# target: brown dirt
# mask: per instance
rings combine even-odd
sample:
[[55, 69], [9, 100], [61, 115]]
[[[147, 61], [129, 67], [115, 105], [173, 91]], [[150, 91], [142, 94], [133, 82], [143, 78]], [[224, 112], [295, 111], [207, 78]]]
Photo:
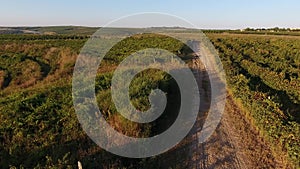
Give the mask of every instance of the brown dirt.
[[[186, 139], [193, 139], [189, 143], [189, 147], [191, 151], [192, 157], [189, 163], [189, 168], [197, 169], [208, 168], [238, 168], [242, 169], [263, 168], [292, 168], [286, 161], [285, 156], [280, 156], [271, 149], [270, 144], [263, 139], [258, 132], [245, 117], [238, 106], [234, 101], [233, 97], [228, 95], [225, 110], [223, 117], [218, 127], [208, 141], [202, 144], [198, 144], [197, 139], [197, 134], [192, 131]], [[198, 120], [197, 124], [202, 122]], [[196, 123], [195, 127], [198, 127]]]
[[[199, 118], [193, 128], [186, 140], [188, 140], [188, 146], [192, 157], [189, 163], [189, 168], [243, 168], [292, 168], [287, 162], [285, 153], [277, 151], [276, 152], [271, 148], [271, 144], [264, 139], [251, 121], [247, 117], [241, 104], [237, 104], [231, 94], [227, 94], [225, 109], [221, 121], [211, 137], [204, 144], [198, 144], [197, 137], [206, 117], [204, 116]], [[194, 74], [199, 76], [197, 81], [201, 83], [201, 78], [205, 80], [206, 76], [200, 70], [204, 68], [201, 68], [197, 70], [198, 64], [193, 63], [194, 67]], [[210, 108], [205, 105], [203, 106], [206, 107], [203, 112], [206, 112]]]
[[224, 114], [220, 124], [217, 129], [209, 140], [205, 144], [205, 150], [208, 155], [208, 161], [207, 168], [292, 168], [285, 162], [285, 158], [279, 157], [273, 152], [270, 145], [261, 137], [259, 133], [245, 117], [238, 106], [235, 102], [231, 95], [227, 96], [227, 101]]

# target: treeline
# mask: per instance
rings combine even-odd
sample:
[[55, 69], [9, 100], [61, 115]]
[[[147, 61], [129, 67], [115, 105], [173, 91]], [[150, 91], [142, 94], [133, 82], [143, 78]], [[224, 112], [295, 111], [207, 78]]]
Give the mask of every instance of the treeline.
[[222, 30], [203, 30], [204, 33], [217, 33], [215, 34], [223, 33], [240, 34], [250, 34], [267, 35], [283, 35], [296, 36], [300, 36], [300, 29], [282, 28], [248, 28], [244, 29], [240, 29], [232, 30], [228, 29]]
[[300, 28], [283, 28], [275, 27], [273, 28], [247, 28], [243, 30], [246, 31], [263, 31], [278, 32], [300, 32]]

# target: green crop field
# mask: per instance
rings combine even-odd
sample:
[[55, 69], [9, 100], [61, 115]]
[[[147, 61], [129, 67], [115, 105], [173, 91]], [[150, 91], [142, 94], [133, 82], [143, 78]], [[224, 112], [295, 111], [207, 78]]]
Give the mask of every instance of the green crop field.
[[[83, 131], [78, 121], [73, 107], [72, 96], [72, 75], [77, 56], [85, 43], [96, 28], [67, 27], [41, 28], [30, 28], [43, 34], [0, 34], [0, 168], [76, 168], [77, 161], [81, 161], [84, 168], [114, 168], [114, 166], [122, 166], [129, 169], [133, 165], [137, 165], [143, 168], [156, 166], [150, 162], [153, 159], [135, 160], [115, 156], [99, 148]], [[270, 142], [276, 151], [283, 151], [288, 157], [288, 161], [295, 167], [300, 167], [300, 40], [299, 35], [290, 35], [274, 34], [270, 35], [228, 33], [212, 31], [205, 31], [219, 53], [225, 70], [228, 86], [228, 90], [232, 92], [235, 101], [242, 105], [245, 110], [245, 116], [250, 119], [266, 140]], [[157, 134], [171, 125], [176, 115], [168, 113], [178, 109], [167, 105], [166, 116], [159, 119], [156, 123], [146, 124], [140, 124], [132, 122], [119, 115], [111, 101], [110, 86], [113, 72], [125, 57], [136, 51], [147, 48], [165, 48], [177, 55], [187, 62], [189, 58], [185, 58], [192, 52], [184, 44], [174, 39], [164, 36], [147, 34], [130, 37], [122, 41], [109, 51], [100, 66], [96, 78], [95, 90], [99, 107], [107, 121], [119, 131], [127, 135], [138, 137], [145, 137]], [[137, 75], [130, 87], [130, 95], [132, 103], [140, 110], [147, 110], [149, 106], [148, 96], [151, 90], [158, 87], [168, 94], [169, 99], [178, 102], [178, 96], [174, 90], [178, 90], [176, 83], [170, 75], [154, 69], [150, 69]]]
[[299, 166], [300, 142], [300, 124], [300, 68], [300, 39], [282, 36], [278, 37], [252, 36], [228, 35], [210, 35], [212, 42], [218, 50], [227, 74], [227, 80], [233, 93], [235, 98], [242, 103], [244, 107], [248, 110], [247, 116], [253, 118], [254, 123], [273, 144], [288, 153], [291, 161], [295, 164]]

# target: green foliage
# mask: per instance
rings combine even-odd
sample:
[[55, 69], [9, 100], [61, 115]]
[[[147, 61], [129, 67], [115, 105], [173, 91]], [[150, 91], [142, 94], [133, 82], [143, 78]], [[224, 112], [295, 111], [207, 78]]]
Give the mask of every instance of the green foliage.
[[[74, 112], [71, 91], [71, 82], [72, 72], [76, 57], [88, 36], [84, 35], [71, 35], [67, 32], [72, 32], [68, 27], [56, 28], [56, 31], [67, 35], [0, 35], [0, 151], [0, 168], [76, 168], [78, 160], [82, 162], [84, 168], [94, 168], [101, 167], [114, 168], [118, 167], [129, 168], [135, 165], [144, 167], [148, 160], [133, 162], [129, 160], [109, 154], [101, 149], [90, 140], [82, 130]], [[299, 96], [300, 66], [300, 42], [297, 38], [244, 36], [215, 34], [210, 37], [218, 50], [227, 75], [227, 81], [234, 94], [249, 110], [257, 125], [269, 138], [275, 146], [279, 146], [288, 153], [295, 166], [299, 165], [300, 144], [299, 109], [300, 100]], [[176, 84], [170, 76], [163, 72], [151, 69], [145, 71], [138, 74], [130, 84], [130, 96], [132, 104], [139, 110], [146, 110], [150, 107], [148, 97], [151, 90], [158, 87], [166, 93], [168, 97], [173, 99], [173, 106], [167, 105], [167, 110], [172, 113], [151, 125], [140, 125], [130, 122], [120, 116], [111, 100], [110, 85], [114, 70], [120, 61], [132, 53], [145, 48], [164, 48], [187, 60], [184, 56], [191, 51], [182, 43], [171, 38], [159, 35], [147, 34], [130, 37], [119, 43], [108, 53], [101, 64], [95, 80], [95, 88], [98, 104], [103, 115], [119, 131], [135, 137], [145, 137], [153, 134], [153, 132], [167, 128], [172, 124], [172, 117], [176, 118], [175, 107], [179, 97], [175, 94]], [[33, 28], [39, 31], [51, 31], [44, 28]]]
[[[138, 74], [131, 83], [129, 91], [132, 104], [139, 110], [144, 111], [148, 110], [150, 108], [150, 104], [148, 98], [150, 94], [151, 90], [159, 88], [165, 92], [168, 93], [167, 89], [171, 87], [167, 86], [170, 85], [169, 79], [170, 80], [171, 79], [170, 75], [169, 75], [164, 72], [158, 70], [152, 69], [148, 69]], [[163, 85], [163, 84], [167, 84], [168, 85]]]
[[[78, 35], [0, 35], [0, 78], [1, 82], [0, 99], [0, 167], [5, 168], [76, 168], [77, 160], [82, 161], [84, 168], [95, 168], [101, 166], [114, 168], [115, 165], [127, 167], [121, 163], [115, 161], [128, 161], [122, 158], [114, 156], [96, 146], [85, 134], [82, 130], [76, 116], [73, 106], [71, 91], [71, 83], [72, 71], [78, 54], [86, 39]], [[166, 36], [147, 35], [143, 36], [139, 35], [120, 42], [116, 48], [111, 49], [100, 66], [95, 81], [96, 98], [101, 112], [110, 124], [118, 131], [134, 137], [147, 137], [152, 134], [152, 124], [142, 124], [134, 123], [120, 116], [111, 100], [110, 87], [114, 69], [118, 63], [132, 52], [149, 47], [162, 47], [169, 48], [174, 53], [179, 52], [184, 44]], [[171, 87], [171, 78], [166, 73], [155, 70], [148, 70], [137, 75], [130, 86], [130, 95], [133, 105], [140, 110], [147, 110], [150, 105], [148, 99], [151, 90], [158, 87], [168, 93]], [[158, 123], [167, 123], [162, 120]], [[176, 113], [170, 116], [175, 117]]]
[[264, 132], [275, 146], [280, 148], [287, 152], [291, 160], [295, 165], [299, 167], [300, 146], [300, 113], [300, 92], [300, 67], [299, 63], [300, 59], [300, 40], [292, 38], [282, 38], [249, 36], [245, 37], [239, 36], [224, 36], [216, 35], [210, 38], [218, 50], [227, 74], [227, 80], [236, 98], [240, 99], [246, 108], [251, 112], [250, 116], [254, 118], [257, 126]]
[[173, 38], [165, 36], [166, 35], [148, 34], [144, 34], [142, 35], [137, 35], [127, 38], [123, 40], [117, 44], [106, 54], [105, 59], [113, 61], [117, 63], [121, 62], [123, 59], [133, 53], [143, 49], [151, 48], [155, 48], [164, 49], [169, 51], [180, 56], [184, 56], [177, 51], [183, 50], [184, 45], [185, 47], [184, 51], [187, 53], [192, 51], [188, 51], [186, 50], [190, 49], [181, 42]]

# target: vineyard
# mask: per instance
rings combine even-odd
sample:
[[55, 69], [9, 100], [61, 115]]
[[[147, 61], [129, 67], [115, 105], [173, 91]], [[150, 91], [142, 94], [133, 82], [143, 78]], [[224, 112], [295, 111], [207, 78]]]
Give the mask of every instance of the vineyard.
[[[56, 168], [74, 168], [79, 159], [87, 169], [99, 166], [107, 167], [116, 165], [131, 166], [132, 160], [125, 159], [111, 154], [102, 150], [86, 136], [77, 119], [73, 106], [71, 88], [71, 82], [73, 70], [77, 56], [88, 36], [66, 35], [2, 35], [0, 45], [1, 51], [0, 56], [1, 84], [0, 103], [1, 119], [0, 136], [1, 144], [0, 165], [6, 168]], [[157, 47], [169, 49], [174, 53], [183, 48], [183, 44], [171, 38], [153, 35], [144, 35], [126, 39], [115, 46], [107, 55], [99, 68], [96, 80], [95, 89], [99, 106], [103, 115], [116, 130], [130, 136], [145, 137], [159, 133], [168, 128], [174, 121], [178, 107], [170, 104], [178, 102], [178, 88], [173, 79], [166, 73], [152, 69], [144, 71], [137, 75], [130, 87], [130, 93], [133, 104], [140, 110], [147, 110], [149, 106], [148, 96], [152, 89], [159, 88], [168, 94], [170, 102], [162, 116], [154, 124], [140, 124], [131, 122], [118, 114], [111, 100], [110, 85], [113, 72], [122, 59], [135, 51], [151, 47]], [[128, 164], [119, 164], [118, 161], [129, 161]], [[182, 53], [191, 51], [183, 49]], [[135, 164], [140, 162], [135, 160]]]
[[255, 36], [251, 37], [214, 35], [210, 36], [212, 41], [219, 52], [221, 58], [227, 74], [227, 80], [234, 95], [237, 101], [241, 102], [248, 111], [246, 115], [253, 119], [254, 123], [260, 130], [272, 143], [274, 147], [281, 148], [288, 153], [292, 161], [299, 166], [300, 142], [300, 124], [299, 126], [300, 118], [300, 53], [300, 39], [296, 38], [274, 37], [267, 37]]
[[[151, 168], [163, 162], [157, 157], [139, 160], [123, 158], [109, 153], [103, 150], [90, 140], [80, 126], [73, 108], [71, 85], [74, 65], [81, 48], [88, 39], [89, 35], [56, 34], [52, 35], [7, 35], [0, 35], [0, 161], [1, 168], [76, 168], [77, 161], [81, 161], [84, 168], [115, 168], [119, 166], [127, 168], [137, 165], [141, 168]], [[250, 119], [264, 138], [269, 141], [275, 151], [281, 151], [288, 155], [288, 160], [296, 167], [300, 166], [300, 77], [300, 37], [281, 36], [245, 35], [214, 33], [207, 33], [219, 53], [226, 73], [228, 88], [233, 94], [235, 101], [243, 106], [246, 117]], [[117, 112], [111, 100], [110, 85], [113, 73], [119, 63], [127, 56], [136, 51], [147, 48], [164, 48], [177, 55], [188, 63], [192, 51], [184, 44], [174, 39], [160, 35], [149, 35], [132, 36], [120, 42], [108, 52], [98, 70], [95, 87], [98, 104], [106, 119], [117, 130], [127, 135], [138, 137], [148, 137], [161, 132], [166, 129], [174, 122], [176, 106], [168, 105], [163, 116], [154, 123], [148, 124], [140, 124], [128, 121]], [[149, 106], [148, 96], [153, 88], [159, 88], [169, 94], [170, 99], [173, 104], [178, 102], [178, 88], [172, 77], [165, 73], [154, 69], [150, 69], [139, 74], [130, 85], [130, 96], [133, 104], [140, 110], [147, 110]]]

